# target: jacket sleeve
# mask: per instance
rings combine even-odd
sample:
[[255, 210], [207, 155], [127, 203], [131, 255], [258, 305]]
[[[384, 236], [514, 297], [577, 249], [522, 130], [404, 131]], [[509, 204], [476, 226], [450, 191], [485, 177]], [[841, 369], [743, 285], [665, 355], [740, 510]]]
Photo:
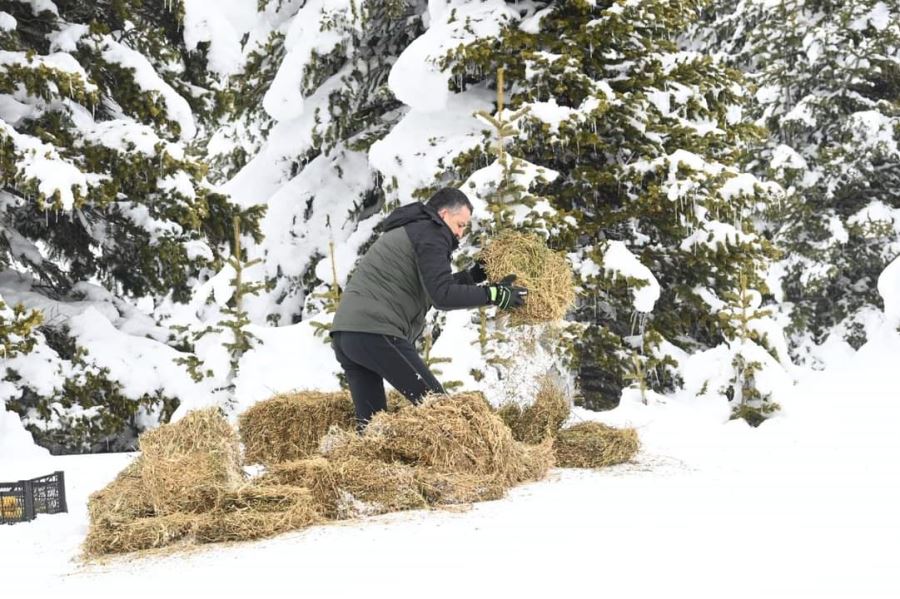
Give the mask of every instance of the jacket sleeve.
[[454, 283], [460, 285], [476, 285], [470, 273], [466, 270], [462, 270], [452, 274], [452, 278]]
[[459, 275], [468, 275], [468, 273], [457, 273], [457, 276], [452, 275], [450, 257], [451, 249], [450, 242], [445, 235], [432, 231], [409, 231], [415, 253], [420, 276], [426, 291], [433, 305], [440, 310], [449, 310], [484, 306], [488, 304], [488, 293], [485, 288], [470, 284], [461, 284]]

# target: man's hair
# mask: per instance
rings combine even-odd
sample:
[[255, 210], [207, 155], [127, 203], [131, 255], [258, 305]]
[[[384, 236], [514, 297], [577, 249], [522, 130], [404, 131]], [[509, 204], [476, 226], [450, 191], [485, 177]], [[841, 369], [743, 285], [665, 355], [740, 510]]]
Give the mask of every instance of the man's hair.
[[444, 209], [448, 209], [452, 212], [464, 207], [468, 208], [469, 212], [473, 212], [473, 205], [463, 192], [454, 188], [443, 188], [435, 193], [426, 203], [437, 212]]

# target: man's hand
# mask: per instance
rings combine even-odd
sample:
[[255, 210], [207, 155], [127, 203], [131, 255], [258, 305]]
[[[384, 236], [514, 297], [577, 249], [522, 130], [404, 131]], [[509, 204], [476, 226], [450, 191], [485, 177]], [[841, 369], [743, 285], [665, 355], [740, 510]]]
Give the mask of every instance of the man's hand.
[[512, 285], [517, 277], [514, 273], [505, 277], [498, 283], [487, 287], [488, 293], [489, 303], [497, 306], [502, 309], [522, 307], [528, 292], [526, 288]]
[[473, 266], [468, 269], [468, 273], [472, 280], [474, 284], [479, 284], [487, 280], [487, 275], [484, 269], [484, 262], [480, 260], [476, 260]]

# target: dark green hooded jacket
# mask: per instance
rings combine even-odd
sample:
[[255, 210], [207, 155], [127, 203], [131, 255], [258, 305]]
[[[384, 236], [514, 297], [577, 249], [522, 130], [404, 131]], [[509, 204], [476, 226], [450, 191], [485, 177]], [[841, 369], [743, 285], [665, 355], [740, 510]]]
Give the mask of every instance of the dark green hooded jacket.
[[381, 225], [383, 232], [359, 262], [344, 290], [331, 328], [331, 332], [348, 331], [390, 335], [414, 342], [423, 330], [427, 311], [433, 304], [439, 311], [483, 306], [488, 304], [487, 288], [474, 285], [471, 276], [465, 271], [451, 275], [451, 255], [459, 243], [448, 226], [432, 208], [418, 201], [401, 207], [390, 214]]

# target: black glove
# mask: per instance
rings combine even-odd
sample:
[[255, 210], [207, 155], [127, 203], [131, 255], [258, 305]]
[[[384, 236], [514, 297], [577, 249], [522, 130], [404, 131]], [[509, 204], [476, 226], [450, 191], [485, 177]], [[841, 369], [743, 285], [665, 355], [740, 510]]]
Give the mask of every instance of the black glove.
[[479, 284], [487, 280], [487, 275], [484, 269], [484, 262], [480, 260], [476, 260], [473, 266], [468, 269], [468, 273], [472, 280], [474, 284]]
[[498, 283], [487, 287], [489, 303], [497, 306], [502, 309], [522, 307], [528, 292], [527, 288], [511, 285], [518, 277], [514, 274], [510, 274], [505, 277]]

